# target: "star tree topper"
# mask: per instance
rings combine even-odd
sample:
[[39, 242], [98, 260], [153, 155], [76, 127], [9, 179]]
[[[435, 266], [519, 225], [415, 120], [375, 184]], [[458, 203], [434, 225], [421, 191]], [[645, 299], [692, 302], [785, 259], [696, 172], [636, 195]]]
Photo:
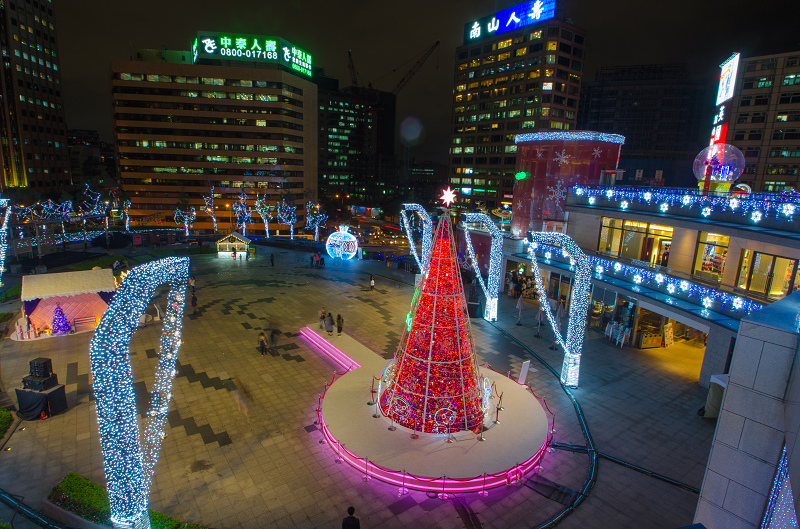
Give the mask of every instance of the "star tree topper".
[[447, 189], [443, 190], [443, 194], [440, 198], [444, 203], [446, 207], [450, 207], [448, 206], [455, 201], [455, 191], [450, 189], [448, 185]]

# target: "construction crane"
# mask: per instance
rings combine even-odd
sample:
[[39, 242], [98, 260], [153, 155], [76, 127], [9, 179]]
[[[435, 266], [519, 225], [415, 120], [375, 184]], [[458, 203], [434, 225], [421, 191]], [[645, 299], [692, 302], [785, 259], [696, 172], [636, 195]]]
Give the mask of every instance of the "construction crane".
[[391, 93], [396, 95], [411, 79], [420, 69], [430, 56], [438, 47], [441, 43], [438, 39], [431, 47], [427, 49], [417, 61], [401, 79], [394, 88]]
[[350, 75], [351, 81], [353, 86], [357, 87], [359, 86], [358, 77], [355, 67], [351, 50], [348, 50], [348, 64]]

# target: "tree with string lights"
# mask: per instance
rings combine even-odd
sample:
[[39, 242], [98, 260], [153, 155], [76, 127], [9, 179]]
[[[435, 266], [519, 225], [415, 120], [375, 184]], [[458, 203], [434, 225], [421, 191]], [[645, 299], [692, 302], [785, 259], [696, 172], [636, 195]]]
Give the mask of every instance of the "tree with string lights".
[[246, 236], [247, 225], [252, 222], [252, 210], [247, 206], [246, 202], [248, 197], [246, 193], [242, 192], [243, 193], [239, 196], [239, 200], [232, 205], [233, 210], [236, 218], [237, 227], [242, 236]]
[[196, 216], [195, 208], [193, 207], [189, 210], [183, 210], [177, 207], [174, 212], [174, 219], [177, 225], [184, 225], [186, 237], [189, 235], [189, 231], [195, 220]]
[[260, 196], [257, 192], [254, 204], [254, 210], [258, 213], [264, 224], [267, 239], [270, 237], [269, 226], [269, 222], [273, 217], [273, 212], [272, 214], [273, 207], [268, 204], [266, 199], [267, 195]]
[[214, 186], [212, 186], [210, 196], [203, 196], [204, 201], [205, 205], [204, 211], [212, 218], [214, 227], [214, 232], [217, 233], [218, 229], [215, 209], [214, 208]]
[[[482, 427], [483, 418], [481, 382], [458, 262], [449, 211], [445, 210], [436, 228], [433, 244], [419, 289], [415, 292], [406, 327], [403, 332], [395, 359], [388, 370], [386, 389], [381, 393], [379, 402], [382, 413], [407, 428], [430, 433], [447, 434], [464, 430], [476, 430]], [[452, 191], [448, 189], [443, 197], [447, 206], [453, 200]]]
[[327, 214], [321, 213], [319, 210], [319, 206], [315, 206], [313, 202], [309, 201], [306, 206], [306, 229], [314, 229], [314, 241], [318, 241], [319, 226], [324, 226], [328, 218]]
[[277, 215], [278, 223], [282, 225], [288, 225], [290, 230], [290, 239], [293, 239], [293, 231], [294, 225], [297, 221], [296, 212], [296, 206], [287, 204], [283, 199], [277, 207]]

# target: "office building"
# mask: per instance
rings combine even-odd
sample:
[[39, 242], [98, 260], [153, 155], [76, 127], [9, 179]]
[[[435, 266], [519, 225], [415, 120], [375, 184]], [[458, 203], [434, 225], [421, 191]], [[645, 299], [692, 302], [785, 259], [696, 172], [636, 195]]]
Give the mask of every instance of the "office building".
[[710, 85], [707, 81], [690, 79], [685, 64], [651, 64], [643, 65], [601, 67], [596, 74], [595, 80], [583, 83], [578, 114], [578, 129], [593, 130], [612, 132], [629, 138], [619, 160], [620, 185], [651, 185], [677, 187], [693, 185], [692, 163], [695, 156], [708, 144], [708, 130], [706, 124], [712, 113]]
[[[137, 53], [136, 60], [112, 62], [111, 86], [119, 184], [132, 200], [130, 212], [132, 225], [172, 224], [175, 205], [195, 209], [197, 216], [193, 229], [208, 232], [215, 228], [205, 200], [213, 198], [215, 214], [220, 231], [232, 229], [237, 224], [233, 206], [244, 194], [247, 207], [252, 209], [257, 195], [273, 207], [283, 199], [297, 207], [297, 227], [304, 223], [306, 201], [317, 199], [317, 87], [311, 80], [311, 55], [278, 37], [273, 37], [204, 32], [198, 34], [193, 51], [146, 50]], [[258, 215], [254, 211], [252, 230], [261, 230]], [[272, 219], [271, 230], [289, 228]]]
[[337, 80], [327, 78], [319, 82], [319, 162], [319, 193], [333, 205], [375, 207], [382, 204], [395, 193], [398, 184], [394, 148], [395, 141], [396, 99], [395, 94], [370, 88], [352, 86], [339, 90]]
[[800, 167], [800, 51], [737, 59], [734, 71], [735, 84], [729, 108], [722, 106], [717, 109], [729, 113], [726, 142], [738, 147], [745, 156], [745, 174], [739, 179], [740, 183], [748, 184], [754, 191], [779, 192], [789, 189], [797, 190], [800, 186], [798, 171]]
[[451, 139], [449, 157], [450, 184], [462, 193], [455, 207], [493, 209], [512, 202], [516, 157], [515, 135], [526, 132], [574, 130], [576, 126], [586, 42], [585, 32], [568, 21], [556, 17], [555, 0], [544, 2], [526, 2], [465, 24], [464, 44], [456, 49]]
[[58, 53], [58, 46], [52, 0], [30, 1], [0, 2], [0, 41], [3, 51], [0, 85], [2, 100], [0, 111], [0, 156], [2, 160], [3, 177], [0, 183], [0, 190], [27, 186], [40, 193], [57, 192], [70, 185], [69, 160], [67, 149], [67, 133], [64, 115]]

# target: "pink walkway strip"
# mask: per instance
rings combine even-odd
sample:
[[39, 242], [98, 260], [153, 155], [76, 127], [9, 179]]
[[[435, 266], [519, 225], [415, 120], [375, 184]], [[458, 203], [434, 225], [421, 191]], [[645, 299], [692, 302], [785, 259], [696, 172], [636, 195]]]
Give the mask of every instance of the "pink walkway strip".
[[310, 327], [307, 326], [300, 329], [299, 333], [303, 337], [336, 363], [348, 372], [362, 366], [326, 340]]

